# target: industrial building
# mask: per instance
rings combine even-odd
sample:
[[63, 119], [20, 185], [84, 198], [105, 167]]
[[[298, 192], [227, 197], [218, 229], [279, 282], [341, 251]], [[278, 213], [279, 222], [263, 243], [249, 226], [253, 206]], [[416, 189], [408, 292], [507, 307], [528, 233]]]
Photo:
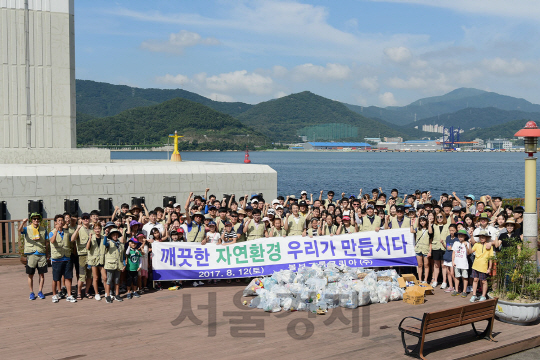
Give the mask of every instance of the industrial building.
[[361, 142], [308, 142], [303, 144], [303, 148], [306, 150], [371, 150], [371, 145], [367, 143]]
[[442, 150], [442, 146], [439, 141], [433, 140], [409, 140], [411, 141], [399, 142], [381, 142], [377, 145], [379, 150], [402, 151], [433, 151]]

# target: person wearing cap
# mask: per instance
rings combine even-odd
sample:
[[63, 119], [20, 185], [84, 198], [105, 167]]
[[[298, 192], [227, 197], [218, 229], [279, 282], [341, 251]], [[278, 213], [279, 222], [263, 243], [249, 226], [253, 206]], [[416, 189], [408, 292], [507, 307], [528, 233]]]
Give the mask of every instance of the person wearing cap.
[[208, 207], [208, 213], [205, 215], [208, 215], [214, 220], [218, 218], [217, 212], [217, 208], [216, 207], [212, 205], [213, 206]]
[[215, 231], [217, 227], [216, 222], [212, 221], [211, 220], [208, 224], [209, 231], [206, 234], [205, 239], [200, 243], [203, 245], [209, 244], [213, 245], [217, 245], [219, 243], [220, 237], [220, 233]]
[[38, 270], [39, 280], [39, 288], [38, 297], [41, 299], [46, 299], [42, 292], [44, 283], [44, 274], [47, 273], [46, 242], [48, 239], [48, 234], [46, 229], [40, 225], [42, 217], [39, 213], [33, 213], [30, 215], [31, 225], [29, 226], [24, 226], [28, 223], [28, 219], [24, 219], [19, 226], [19, 233], [24, 236], [24, 253], [27, 257], [26, 272], [28, 276], [28, 285], [30, 289], [29, 300], [35, 300], [36, 298], [33, 288], [33, 279], [36, 269]]
[[451, 222], [453, 223], [457, 223], [458, 221], [462, 220], [460, 215], [461, 213], [461, 208], [460, 206], [456, 206], [452, 208]]
[[374, 205], [368, 203], [366, 206], [366, 215], [362, 216], [362, 223], [360, 232], [361, 231], [379, 231], [381, 227], [381, 219], [379, 216], [375, 216], [374, 212], [375, 210]]
[[[51, 262], [53, 271], [52, 294], [53, 294], [52, 301], [54, 303], [58, 303], [60, 298], [57, 294], [57, 289], [61, 283], [62, 277], [64, 277], [67, 288], [71, 289], [71, 282], [73, 275], [73, 267], [71, 263], [71, 240], [68, 233], [64, 227], [64, 215], [59, 214], [54, 217], [54, 229], [49, 234], [50, 250]], [[70, 294], [65, 300], [73, 303], [78, 301]]]
[[[124, 245], [120, 241], [121, 232], [114, 228], [109, 231], [108, 235], [104, 236], [103, 243], [105, 249], [104, 266], [106, 273], [105, 297], [107, 303], [112, 303], [113, 299], [119, 302], [123, 301], [120, 295], [119, 285], [120, 277], [120, 273], [125, 270], [124, 255]], [[115, 286], [115, 296], [111, 297], [110, 292], [111, 286]]]
[[87, 293], [91, 283], [92, 273], [88, 266], [88, 251], [86, 246], [91, 237], [92, 231], [90, 228], [90, 215], [84, 212], [81, 216], [81, 222], [73, 234], [71, 241], [75, 242], [79, 259], [78, 268], [79, 266], [79, 276], [77, 288], [77, 299], [82, 299], [82, 289], [84, 283], [85, 285], [85, 290]]
[[[205, 227], [203, 221], [204, 215], [200, 212], [196, 212], [191, 216], [188, 210], [186, 213], [186, 222], [185, 220], [186, 230], [185, 236], [187, 242], [201, 242], [205, 239], [206, 235]], [[191, 197], [193, 196], [193, 192], [191, 192], [186, 202], [185, 208], [188, 209], [191, 201]]]
[[265, 237], [268, 237], [268, 233], [267, 233], [265, 225], [261, 220], [261, 212], [258, 208], [252, 211], [253, 219], [248, 219], [244, 224], [244, 232], [246, 235], [247, 241], [249, 241]]
[[346, 215], [342, 217], [342, 221], [339, 225], [336, 231], [336, 234], [340, 235], [341, 234], [346, 234], [358, 232], [358, 228], [356, 224], [352, 223], [351, 218], [350, 216]]
[[[492, 235], [485, 230], [483, 228], [477, 235], [480, 241], [473, 244], [472, 251], [475, 255], [475, 258], [472, 267], [472, 274], [473, 282], [472, 295], [470, 302], [474, 302], [477, 300], [482, 301], [486, 300], [487, 288], [487, 280], [488, 274], [491, 270], [492, 267], [493, 247], [487, 248], [487, 243], [490, 239]], [[482, 283], [482, 294], [479, 300], [476, 296], [476, 291], [480, 280]]]
[[411, 225], [411, 222], [409, 218], [404, 216], [405, 214], [405, 210], [403, 205], [399, 205], [397, 206], [396, 207], [396, 215], [395, 217], [391, 217], [388, 215], [386, 215], [385, 224], [385, 229], [397, 229], [401, 228], [410, 229]]
[[[101, 274], [102, 281], [106, 278], [106, 274], [104, 268], [105, 247], [103, 245], [101, 224], [96, 223], [93, 230], [90, 235], [90, 238], [86, 245], [87, 253], [87, 261], [88, 267], [91, 267], [92, 275], [92, 285], [93, 283], [94, 296], [92, 296], [88, 290], [87, 291], [86, 295], [89, 299], [93, 297], [99, 301], [101, 297], [99, 293], [98, 282], [99, 277]], [[107, 222], [103, 230], [107, 235], [111, 228], [114, 228], [114, 222]]]
[[463, 207], [467, 208], [468, 213], [475, 215], [476, 213], [476, 207], [474, 203], [475, 201], [475, 196], [471, 194], [465, 196], [465, 201], [461, 200], [456, 194], [455, 191], [453, 194], [456, 199], [459, 200], [462, 206]]
[[274, 199], [271, 204], [273, 209], [276, 209], [277, 206], [282, 204], [280, 202], [278, 199]]
[[311, 198], [309, 201], [308, 196], [308, 195], [307, 191], [303, 190], [300, 195], [300, 201], [303, 201], [307, 203], [308, 205], [313, 203], [313, 194], [311, 194]]
[[127, 271], [126, 276], [127, 294], [126, 298], [131, 299], [134, 297], [138, 298], [141, 295], [135, 290], [139, 285], [139, 273], [141, 269], [142, 250], [140, 249], [143, 244], [139, 242], [136, 238], [130, 238], [127, 243], [126, 253], [125, 253], [127, 261]]
[[299, 209], [299, 205], [295, 204], [291, 204], [291, 213], [287, 213], [286, 219], [284, 223], [284, 227], [288, 236], [296, 236], [300, 235], [302, 236], [306, 236], [306, 221], [305, 217], [300, 214]]
[[459, 279], [462, 278], [463, 286], [463, 290], [461, 294], [462, 299], [467, 297], [467, 292], [469, 273], [469, 265], [468, 256], [473, 252], [468, 241], [469, 235], [465, 229], [457, 230], [457, 236], [459, 241], [454, 242], [452, 246], [452, 265], [454, 269], [455, 283], [455, 288], [451, 295], [456, 296], [458, 295], [459, 283]]

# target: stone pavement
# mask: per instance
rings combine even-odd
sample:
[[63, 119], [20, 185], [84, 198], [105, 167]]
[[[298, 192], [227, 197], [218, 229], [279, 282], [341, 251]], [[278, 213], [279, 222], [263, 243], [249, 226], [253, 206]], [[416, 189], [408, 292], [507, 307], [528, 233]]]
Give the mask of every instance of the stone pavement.
[[[414, 306], [399, 302], [371, 305], [354, 310], [341, 308], [325, 315], [316, 316], [303, 312], [270, 314], [243, 306], [241, 294], [245, 284], [207, 285], [195, 288], [189, 287], [179, 291], [163, 291], [144, 294], [141, 298], [106, 304], [104, 300], [85, 299], [73, 304], [63, 300], [55, 305], [51, 301], [50, 289], [52, 279], [51, 268], [45, 279], [46, 300], [29, 301], [24, 266], [8, 261], [0, 260], [0, 283], [2, 287], [0, 294], [0, 321], [2, 332], [0, 339], [0, 359], [38, 358], [47, 359], [110, 358], [155, 359], [273, 359], [285, 357], [317, 359], [336, 358], [408, 359], [403, 353], [398, 325], [404, 316], [422, 317], [423, 312], [442, 309], [468, 303], [469, 299], [456, 298], [438, 290], [435, 295], [427, 296], [426, 304]], [[494, 327], [496, 343], [475, 339], [470, 325], [428, 335], [425, 350], [428, 359], [442, 359], [459, 358], [501, 347], [536, 336], [540, 338], [540, 325], [524, 327], [506, 324], [496, 321]], [[216, 326], [208, 326], [208, 316], [216, 318]], [[490, 352], [476, 358], [495, 358]], [[239, 332], [238, 327], [252, 328]], [[414, 345], [414, 337], [407, 340]], [[184, 320], [179, 317], [184, 309]], [[215, 307], [211, 302], [215, 295]]]

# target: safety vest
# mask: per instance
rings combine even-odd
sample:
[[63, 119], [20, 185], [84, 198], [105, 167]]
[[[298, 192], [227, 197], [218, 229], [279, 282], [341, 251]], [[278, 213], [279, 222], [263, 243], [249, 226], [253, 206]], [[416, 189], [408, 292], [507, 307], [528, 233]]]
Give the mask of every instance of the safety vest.
[[286, 233], [284, 228], [282, 228], [279, 230], [273, 228], [271, 235], [271, 237], [282, 237], [287, 234]]
[[103, 243], [103, 237], [100, 237], [99, 240], [93, 232], [91, 235], [91, 243], [90, 248], [88, 251], [88, 256], [87, 263], [92, 266], [103, 265], [104, 263], [105, 253], [107, 250]]
[[[239, 234], [236, 242], [244, 242], [246, 241], [246, 237], [244, 233], [242, 231], [242, 234]], [[238, 232], [238, 230], [242, 224], [239, 222], [233, 225], [233, 229], [237, 234]]]
[[450, 223], [444, 224], [442, 230], [439, 229], [440, 225], [436, 224], [433, 225], [433, 241], [432, 250], [442, 250], [446, 251], [446, 246], [439, 240], [443, 240], [446, 241], [447, 236], [450, 235], [449, 231], [449, 227]]
[[225, 219], [223, 222], [222, 220], [219, 216], [215, 221], [217, 225], [217, 232], [219, 233], [223, 232], [222, 231], [225, 227], [224, 222], [226, 222], [229, 220]]
[[67, 230], [64, 230], [62, 237], [59, 232], [56, 234], [55, 243], [50, 243], [51, 255], [51, 259], [60, 259], [64, 257], [71, 257], [71, 243], [69, 233]]
[[46, 229], [40, 226], [38, 229], [39, 238], [32, 238], [31, 232], [33, 228], [31, 225], [26, 228], [26, 233], [24, 237], [25, 241], [24, 246], [24, 254], [31, 254], [37, 252], [45, 254], [46, 252]]
[[374, 231], [381, 226], [381, 220], [379, 216], [374, 215], [373, 225], [367, 215], [366, 215], [362, 217], [362, 230], [360, 231]]
[[329, 227], [327, 223], [324, 223], [323, 226], [322, 231], [322, 235], [325, 235], [336, 234], [337, 228], [337, 226], [336, 225], [332, 225]]
[[107, 270], [120, 270], [124, 267], [123, 262], [124, 245], [120, 242], [118, 248], [114, 241], [107, 239], [109, 246], [107, 249], [105, 246], [105, 261], [104, 268]]
[[255, 240], [256, 239], [263, 238], [264, 236], [265, 226], [263, 222], [259, 222], [258, 226], [256, 228], [256, 224], [252, 221], [251, 221], [248, 226], [247, 231], [247, 241]]
[[421, 253], [426, 256], [429, 252], [430, 236], [427, 228], [425, 229], [417, 229], [416, 236], [415, 252], [417, 253]]
[[345, 225], [342, 226], [342, 233], [345, 234], [350, 233], [354, 233], [356, 232], [356, 228], [352, 224], [348, 227], [345, 227]]
[[206, 233], [204, 224], [199, 225], [194, 221], [192, 221], [192, 226], [190, 231], [188, 227], [188, 229], [187, 238], [186, 236], [187, 242], [202, 242], [202, 241], [205, 237]]
[[305, 227], [306, 219], [301, 215], [297, 218], [298, 220], [298, 224], [296, 221], [294, 215], [290, 215], [288, 219], [288, 225], [287, 236], [302, 235], [303, 231]]
[[404, 217], [402, 223], [400, 227], [397, 217], [392, 217], [390, 222], [392, 226], [391, 229], [393, 229], [406, 228], [406, 229], [410, 228], [410, 220], [408, 217]]
[[76, 242], [77, 251], [78, 255], [87, 255], [88, 252], [86, 248], [86, 245], [90, 238], [92, 232], [90, 229], [86, 229], [83, 225], [79, 230], [78, 234], [78, 238]]

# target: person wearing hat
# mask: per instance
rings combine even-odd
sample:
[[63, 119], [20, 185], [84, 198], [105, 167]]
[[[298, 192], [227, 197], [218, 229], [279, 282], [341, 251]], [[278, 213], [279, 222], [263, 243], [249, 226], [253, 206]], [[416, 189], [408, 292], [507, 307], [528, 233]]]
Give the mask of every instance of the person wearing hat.
[[390, 218], [390, 216], [386, 214], [385, 225], [385, 229], [397, 229], [401, 228], [410, 229], [411, 225], [411, 222], [409, 218], [404, 216], [405, 214], [405, 210], [403, 205], [400, 205], [396, 206], [396, 216]]
[[471, 194], [465, 196], [465, 201], [461, 200], [454, 191], [453, 196], [461, 203], [462, 207], [466, 208], [468, 213], [475, 215], [476, 213], [476, 207], [474, 203], [475, 201], [475, 196]]
[[451, 214], [452, 223], [456, 223], [461, 220], [462, 220], [460, 216], [461, 212], [461, 208], [460, 206], [456, 206], [452, 208], [452, 216]]
[[213, 205], [208, 208], [208, 213], [205, 215], [209, 215], [212, 220], [213, 220], [217, 219], [218, 215], [217, 214], [217, 208]]
[[44, 283], [44, 274], [47, 273], [46, 242], [48, 239], [48, 234], [46, 229], [40, 225], [42, 218], [41, 214], [37, 213], [30, 214], [31, 226], [25, 226], [28, 222], [27, 218], [22, 221], [19, 226], [19, 233], [24, 236], [24, 253], [27, 258], [26, 273], [28, 276], [28, 285], [30, 289], [29, 300], [35, 300], [36, 298], [33, 288], [33, 279], [36, 269], [38, 270], [39, 280], [39, 290], [38, 295], [40, 299], [46, 299], [42, 292]]
[[79, 266], [79, 276], [77, 288], [77, 299], [82, 300], [82, 289], [84, 283], [85, 285], [85, 290], [87, 293], [91, 283], [92, 273], [88, 266], [88, 251], [86, 246], [91, 237], [92, 231], [90, 228], [90, 215], [84, 212], [81, 216], [81, 222], [73, 234], [71, 241], [75, 242], [79, 259], [78, 268]]
[[[487, 248], [487, 243], [491, 238], [491, 234], [483, 229], [478, 232], [477, 236], [480, 241], [473, 244], [472, 251], [475, 255], [475, 258], [472, 267], [472, 274], [473, 282], [472, 295], [470, 302], [474, 302], [477, 300], [482, 301], [486, 300], [487, 288], [487, 278], [492, 267], [493, 247]], [[480, 280], [482, 283], [482, 296], [478, 299], [476, 296], [476, 291]]]
[[[124, 259], [124, 244], [121, 243], [119, 239], [122, 234], [118, 229], [114, 228], [109, 231], [108, 235], [104, 236], [103, 243], [105, 250], [104, 266], [106, 273], [105, 296], [107, 304], [115, 300], [119, 302], [123, 301], [120, 295], [119, 285], [121, 272], [125, 270]], [[115, 296], [111, 297], [110, 292], [111, 286], [115, 286]]]
[[[192, 217], [189, 211], [186, 211], [186, 218], [185, 223], [186, 227], [185, 230], [187, 230], [185, 234], [186, 240], [188, 242], [201, 242], [205, 239], [206, 235], [206, 231], [203, 222], [204, 215], [200, 212], [195, 212]], [[191, 202], [191, 197], [193, 196], [193, 192], [191, 192], [186, 202], [185, 208], [188, 209]]]
[[462, 278], [463, 286], [463, 290], [461, 294], [462, 299], [467, 297], [467, 292], [469, 273], [469, 265], [468, 256], [473, 252], [468, 241], [469, 235], [465, 229], [461, 229], [457, 231], [458, 241], [454, 242], [452, 246], [452, 265], [454, 269], [455, 283], [455, 288], [451, 295], [456, 296], [458, 295], [459, 283], [459, 279]]
[[[49, 234], [50, 247], [51, 253], [50, 253], [53, 272], [52, 293], [53, 293], [52, 302], [54, 303], [58, 303], [60, 298], [57, 294], [57, 289], [61, 283], [62, 277], [64, 277], [67, 288], [71, 289], [71, 282], [73, 275], [73, 267], [71, 263], [71, 240], [68, 231], [64, 227], [64, 215], [59, 214], [54, 217], [54, 229]], [[65, 300], [73, 303], [78, 301], [70, 294]]]
[[366, 213], [367, 214], [362, 217], [361, 231], [379, 231], [381, 227], [381, 219], [379, 216], [375, 216], [374, 211], [374, 205], [370, 203], [369, 202], [366, 206]]
[[[506, 232], [501, 234], [497, 240], [493, 242], [494, 246], [494, 251], [497, 252], [501, 251], [504, 248], [508, 247], [512, 245], [512, 240], [514, 241], [523, 242], [523, 234], [521, 229], [521, 225], [516, 222], [514, 218], [510, 218], [506, 220], [504, 225], [506, 229]], [[518, 249], [522, 246], [518, 245]]]
[[209, 231], [207, 232], [206, 233], [205, 239], [201, 242], [202, 245], [211, 244], [211, 245], [215, 245], [219, 244], [220, 237], [220, 233], [216, 231], [217, 226], [216, 222], [212, 221], [211, 220], [208, 224]]
[[136, 290], [137, 286], [139, 286], [139, 273], [141, 269], [141, 265], [142, 253], [141, 246], [145, 243], [140, 243], [136, 238], [132, 238], [128, 240], [125, 256], [126, 254], [127, 264], [126, 282], [127, 288], [127, 294], [126, 298], [131, 299], [134, 297], [138, 298], [140, 295]]
[[300, 201], [303, 201], [307, 203], [308, 204], [312, 204], [313, 202], [313, 194], [311, 194], [311, 200], [308, 200], [308, 195], [307, 191], [303, 190], [300, 195]]
[[513, 217], [515, 220], [516, 224], [522, 225], [523, 221], [523, 218], [524, 210], [523, 206], [515, 206], [513, 210]]

